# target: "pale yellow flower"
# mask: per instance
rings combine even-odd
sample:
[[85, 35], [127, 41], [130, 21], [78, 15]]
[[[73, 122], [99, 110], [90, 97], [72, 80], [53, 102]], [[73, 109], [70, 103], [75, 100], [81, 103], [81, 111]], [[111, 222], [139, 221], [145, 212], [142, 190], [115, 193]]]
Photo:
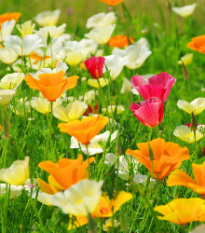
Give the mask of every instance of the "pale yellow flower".
[[48, 26], [52, 26], [56, 25], [59, 19], [61, 11], [58, 9], [59, 10], [51, 11], [45, 11], [40, 13], [34, 18], [36, 22], [37, 22], [39, 26], [43, 27]]
[[25, 157], [25, 160], [18, 160], [14, 161], [14, 162], [10, 167], [6, 169], [4, 168], [0, 170], [0, 180], [6, 183], [13, 185], [24, 185], [25, 182], [28, 178], [29, 180], [29, 157]]
[[[33, 108], [37, 111], [41, 113], [46, 114], [50, 112], [51, 112], [51, 102], [50, 102], [46, 99], [40, 98], [36, 98], [32, 100], [31, 99], [31, 104], [32, 108]], [[61, 104], [62, 100], [61, 99], [57, 99], [54, 103], [53, 101], [53, 107], [55, 107]]]
[[31, 20], [30, 20], [28, 21], [27, 21], [22, 24], [17, 24], [16, 26], [19, 31], [23, 37], [24, 36], [27, 35], [32, 34], [36, 24], [33, 23], [33, 25]]
[[[186, 142], [190, 143], [190, 144], [195, 142], [194, 133], [188, 126], [182, 125], [183, 126], [179, 126], [174, 130], [173, 134], [180, 139]], [[196, 141], [197, 141], [204, 137], [202, 133], [198, 130], [196, 130]], [[203, 129], [205, 128], [201, 125], [200, 128]]]
[[80, 51], [75, 51], [71, 52], [68, 52], [66, 55], [65, 62], [69, 64], [71, 66], [75, 66], [79, 64], [79, 63], [87, 56]]
[[173, 11], [182, 17], [184, 17], [184, 18], [193, 14], [194, 11], [197, 4], [195, 3], [196, 4], [189, 5], [182, 7], [173, 7], [172, 10]]
[[193, 55], [194, 54], [190, 53], [188, 54], [187, 54], [180, 58], [182, 59], [179, 61], [178, 60], [178, 64], [182, 64], [182, 61], [184, 65], [190, 65], [192, 63], [193, 59]]
[[12, 64], [13, 63], [17, 60], [18, 56], [18, 54], [11, 48], [6, 46], [1, 48], [0, 49], [0, 60], [4, 63], [8, 65], [8, 64]]
[[115, 218], [113, 222], [112, 218], [108, 218], [110, 219], [105, 220], [105, 224], [103, 224], [103, 231], [110, 232], [113, 226], [115, 228], [119, 226], [120, 223], [116, 220], [115, 221]]
[[[107, 112], [107, 109], [108, 111], [109, 116], [112, 116], [112, 113], [115, 113], [115, 110], [117, 115], [121, 113], [125, 110], [124, 106], [120, 105], [116, 106], [117, 105], [111, 105], [113, 106], [108, 106], [108, 109], [107, 108], [102, 108], [102, 112], [105, 113]], [[117, 106], [117, 110], [116, 108]]]
[[70, 121], [79, 119], [81, 117], [88, 107], [86, 103], [85, 102], [81, 102], [77, 100], [73, 102], [70, 102], [65, 108], [62, 106], [54, 107], [53, 110], [53, 115], [60, 120], [65, 122], [69, 122]]
[[23, 73], [11, 73], [13, 74], [8, 74], [4, 76], [1, 80], [0, 85], [0, 89], [11, 89], [15, 88], [16, 89], [18, 85], [22, 82], [25, 76]]
[[13, 90], [0, 90], [0, 104], [3, 105], [7, 105], [11, 100], [13, 96], [16, 92]]
[[180, 99], [177, 103], [178, 108], [179, 108], [190, 114], [193, 112], [195, 116], [201, 113], [205, 108], [205, 98], [198, 98], [189, 103], [185, 101], [181, 100]]
[[88, 79], [87, 84], [98, 89], [101, 87], [101, 88], [107, 85], [109, 81], [107, 80], [109, 79], [99, 78], [97, 79], [99, 80], [95, 79]]

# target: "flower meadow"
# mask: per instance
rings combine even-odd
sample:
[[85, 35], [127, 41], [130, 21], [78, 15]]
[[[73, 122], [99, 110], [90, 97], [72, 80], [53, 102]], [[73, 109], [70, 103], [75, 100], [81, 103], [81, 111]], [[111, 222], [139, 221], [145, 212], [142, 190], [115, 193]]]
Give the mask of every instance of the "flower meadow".
[[[202, 26], [195, 17], [205, 5], [200, 1], [150, 1], [151, 6], [160, 17], [157, 23], [149, 11], [141, 12], [137, 6], [137, 2], [130, 4], [130, 0], [92, 0], [99, 8], [97, 12], [84, 20], [83, 26], [77, 22], [70, 26], [61, 20], [62, 10], [55, 7], [54, 1], [44, 10], [29, 18], [24, 9], [24, 0], [19, 7], [11, 0], [8, 4], [15, 7], [14, 11], [1, 12], [0, 17], [0, 194], [0, 232], [24, 233], [40, 232], [47, 233], [83, 232], [174, 233], [205, 233], [205, 124], [204, 71], [205, 37]], [[66, 9], [68, 18], [74, 17], [75, 11], [70, 7]]]

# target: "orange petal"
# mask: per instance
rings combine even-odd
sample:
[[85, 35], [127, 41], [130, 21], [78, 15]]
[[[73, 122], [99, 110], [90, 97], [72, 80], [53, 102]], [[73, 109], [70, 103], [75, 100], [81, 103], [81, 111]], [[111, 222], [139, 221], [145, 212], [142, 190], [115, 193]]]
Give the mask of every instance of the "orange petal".
[[67, 84], [65, 84], [64, 89], [65, 90], [71, 89], [75, 87], [77, 84], [77, 80], [80, 78], [77, 76], [72, 76], [70, 77], [62, 80]]
[[63, 78], [64, 76], [64, 72], [62, 71], [57, 72], [59, 73], [46, 73], [38, 75], [38, 76], [40, 80], [42, 85], [47, 87], [49, 86], [53, 87], [57, 86], [62, 83]]
[[34, 78], [29, 74], [28, 73], [24, 79], [29, 87], [33, 89], [40, 90], [40, 87], [39, 86], [41, 85], [40, 81]]
[[192, 168], [194, 175], [196, 181], [199, 186], [204, 186], [205, 188], [205, 161], [204, 163], [200, 165], [196, 164], [192, 164]]
[[48, 184], [39, 178], [37, 178], [38, 185], [40, 188], [42, 192], [52, 195], [55, 194], [55, 193]]
[[126, 202], [132, 199], [132, 197], [133, 197], [131, 193], [123, 192], [125, 191], [120, 191], [114, 200], [113, 206], [114, 208], [114, 213], [119, 210], [120, 207]]

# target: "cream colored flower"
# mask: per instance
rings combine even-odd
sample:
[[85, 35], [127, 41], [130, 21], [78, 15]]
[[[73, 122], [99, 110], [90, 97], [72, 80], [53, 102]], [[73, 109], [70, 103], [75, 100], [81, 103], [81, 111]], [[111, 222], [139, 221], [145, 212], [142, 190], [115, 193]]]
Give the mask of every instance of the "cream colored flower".
[[124, 77], [123, 80], [124, 80], [122, 86], [121, 90], [121, 94], [125, 94], [130, 92], [131, 90], [131, 83], [129, 79], [128, 81], [128, 79]]
[[103, 224], [103, 231], [110, 232], [111, 232], [112, 228], [114, 227], [114, 228], [118, 227], [120, 223], [116, 220], [115, 221], [115, 218], [113, 222], [112, 218], [108, 218], [110, 219], [105, 220], [105, 224]]
[[129, 56], [129, 60], [127, 64], [124, 66], [126, 66], [130, 69], [136, 69], [142, 66], [146, 59], [150, 56], [152, 52], [150, 51], [148, 47], [140, 44], [136, 44], [128, 46], [125, 49], [125, 50], [117, 48], [114, 48], [112, 54], [115, 54], [121, 57]]
[[195, 3], [196, 4], [189, 5], [182, 7], [173, 7], [172, 10], [173, 11], [182, 17], [186, 17], [192, 15], [194, 11], [197, 4]]
[[51, 11], [45, 11], [38, 14], [34, 19], [38, 24], [38, 25], [42, 27], [49, 26], [53, 26], [57, 25], [57, 23], [59, 19], [61, 11], [58, 9], [59, 10]]
[[[115, 110], [117, 115], [123, 112], [125, 109], [123, 105], [119, 105], [115, 106], [117, 105], [111, 105], [113, 106], [108, 106], [108, 110], [107, 108], [102, 108], [102, 112], [105, 113], [108, 111], [109, 116], [112, 116], [112, 113], [115, 113]], [[117, 106], [117, 110], [116, 108]]]
[[7, 105], [11, 100], [13, 96], [16, 92], [13, 90], [0, 90], [0, 99], [1, 97], [0, 101], [0, 104], [3, 105]]
[[77, 184], [73, 185], [68, 189], [63, 192], [57, 192], [59, 193], [53, 195], [52, 198], [52, 202], [54, 206], [60, 207], [62, 211], [66, 214], [72, 214], [76, 216], [86, 216], [89, 214], [87, 213], [92, 213], [96, 208], [99, 202], [101, 193], [101, 188], [103, 184], [102, 180], [98, 182], [93, 181], [91, 180], [85, 179], [83, 180], [78, 182]]
[[65, 122], [69, 122], [70, 121], [79, 119], [84, 113], [88, 107], [86, 103], [85, 102], [81, 102], [77, 100], [73, 102], [70, 102], [65, 108], [62, 106], [54, 107], [53, 110], [53, 115], [60, 120]]
[[13, 74], [8, 74], [4, 76], [1, 80], [0, 85], [0, 89], [16, 89], [20, 84], [23, 80], [25, 76], [23, 73], [11, 73]]
[[85, 37], [89, 38], [90, 39], [91, 39], [99, 44], [106, 44], [109, 40], [110, 39], [112, 34], [114, 30], [116, 25], [114, 24], [112, 25], [110, 25], [106, 27], [100, 27], [92, 29], [89, 33], [85, 34]]
[[[90, 156], [94, 155], [98, 153], [102, 153], [104, 150], [103, 146], [101, 145], [106, 143], [110, 135], [110, 131], [107, 131], [103, 133], [95, 136], [90, 142], [90, 143], [87, 148], [85, 145], [84, 145], [80, 143], [80, 147], [82, 152], [89, 155]], [[73, 137], [71, 137], [71, 144], [70, 148], [79, 148], [79, 144], [77, 140]], [[116, 139], [118, 133], [117, 129], [111, 136], [110, 142], [111, 142]]]
[[92, 55], [94, 55], [96, 52], [98, 45], [98, 43], [90, 39], [86, 39], [84, 38], [80, 41], [78, 42], [82, 44], [86, 47], [83, 48], [87, 49], [88, 52]]
[[36, 24], [32, 24], [32, 21], [30, 20], [28, 21], [27, 21], [22, 24], [17, 24], [16, 27], [18, 29], [22, 36], [24, 36], [32, 34]]
[[10, 167], [6, 169], [4, 168], [0, 170], [0, 180], [6, 183], [13, 185], [24, 185], [25, 181], [29, 178], [29, 157], [25, 157], [25, 160], [18, 160], [14, 161], [14, 162]]
[[98, 49], [95, 54], [95, 57], [102, 57], [104, 54], [104, 50], [102, 49]]
[[16, 22], [15, 20], [10, 20], [12, 21], [8, 21], [4, 22], [1, 26], [0, 35], [0, 42], [4, 41], [5, 38], [9, 35], [10, 35], [14, 27]]
[[[39, 112], [45, 114], [49, 114], [47, 113], [51, 112], [51, 104], [47, 99], [39, 98], [33, 98], [35, 99], [31, 100], [31, 104], [32, 108]], [[54, 102], [53, 103], [53, 108], [60, 105], [62, 101], [60, 98], [58, 99]]]
[[6, 46], [1, 48], [0, 49], [0, 58], [1, 62], [2, 62], [8, 65], [8, 64], [12, 64], [13, 63], [17, 60], [18, 56], [18, 54], [11, 48]]
[[192, 63], [193, 59], [193, 55], [194, 54], [190, 53], [188, 54], [187, 54], [180, 58], [182, 59], [179, 61], [178, 60], [178, 64], [182, 64], [182, 61], [184, 65], [190, 65]]
[[94, 79], [88, 79], [87, 84], [98, 89], [103, 87], [107, 85], [109, 82], [109, 80], [104, 78], [98, 78], [98, 80]]
[[104, 13], [99, 13], [91, 17], [87, 20], [86, 28], [92, 28], [105, 27], [111, 25], [115, 23], [117, 18], [116, 17], [114, 12], [110, 12], [106, 14], [106, 13], [102, 12]]
[[0, 195], [1, 197], [9, 191], [9, 198], [12, 199], [12, 198], [20, 196], [22, 193], [23, 186], [20, 186], [10, 185], [10, 188], [7, 184], [1, 183], [0, 186]]
[[177, 103], [178, 108], [179, 108], [190, 114], [194, 113], [194, 115], [197, 115], [201, 113], [205, 108], [205, 98], [198, 98], [189, 103], [185, 101], [181, 100], [180, 99]]
[[[190, 144], [195, 142], [194, 133], [188, 126], [182, 125], [183, 126], [179, 126], [174, 130], [173, 134], [180, 139], [189, 143], [190, 143]], [[196, 130], [196, 141], [197, 141], [204, 137], [202, 133], [198, 130]], [[201, 126], [197, 128], [199, 128], [203, 129], [205, 127], [201, 125]]]
[[64, 22], [64, 24], [58, 27], [54, 26], [47, 26], [43, 28], [40, 28], [39, 31], [35, 31], [40, 37], [47, 38], [49, 34], [52, 40], [55, 37], [59, 37], [63, 34], [65, 30], [66, 25]]
[[29, 113], [31, 109], [31, 106], [30, 101], [25, 101], [28, 99], [26, 98], [25, 97], [24, 101], [23, 98], [19, 99], [15, 105], [16, 106], [10, 105], [10, 107], [13, 113], [15, 113], [15, 114], [20, 116], [23, 117], [25, 116], [25, 113]]
[[[133, 179], [133, 181], [137, 184], [141, 183], [139, 184], [145, 184], [147, 177], [147, 175], [136, 174]], [[151, 179], [150, 177], [150, 183], [151, 181], [154, 185], [156, 182], [156, 180], [155, 179]]]
[[[37, 200], [43, 204], [49, 206], [53, 206], [52, 201], [52, 197], [54, 196], [43, 192], [40, 190], [38, 192]], [[37, 194], [37, 193], [35, 190], [32, 194], [32, 198], [35, 199]]]

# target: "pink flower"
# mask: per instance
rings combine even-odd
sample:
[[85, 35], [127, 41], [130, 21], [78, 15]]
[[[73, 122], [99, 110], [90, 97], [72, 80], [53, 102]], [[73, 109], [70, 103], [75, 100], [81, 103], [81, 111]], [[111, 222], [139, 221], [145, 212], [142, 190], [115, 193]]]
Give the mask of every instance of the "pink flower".
[[141, 102], [141, 105], [134, 103], [130, 106], [130, 108], [134, 114], [137, 119], [143, 124], [147, 127], [154, 127], [160, 124], [163, 118], [164, 112], [164, 102], [163, 98], [161, 101], [160, 99], [155, 97], [151, 97], [151, 98]]
[[162, 73], [155, 75], [148, 79], [148, 81], [146, 80], [141, 76], [133, 76], [131, 79], [131, 81], [132, 87], [136, 89], [139, 93], [145, 100], [150, 98], [152, 97], [156, 97], [160, 99], [160, 100], [164, 99], [164, 101], [167, 99], [172, 87], [176, 81], [176, 79], [169, 74], [165, 72], [162, 72]]
[[102, 75], [104, 65], [105, 61], [105, 58], [103, 57], [92, 57], [88, 59], [84, 62], [84, 63], [92, 77], [95, 79], [97, 79], [101, 77]]

